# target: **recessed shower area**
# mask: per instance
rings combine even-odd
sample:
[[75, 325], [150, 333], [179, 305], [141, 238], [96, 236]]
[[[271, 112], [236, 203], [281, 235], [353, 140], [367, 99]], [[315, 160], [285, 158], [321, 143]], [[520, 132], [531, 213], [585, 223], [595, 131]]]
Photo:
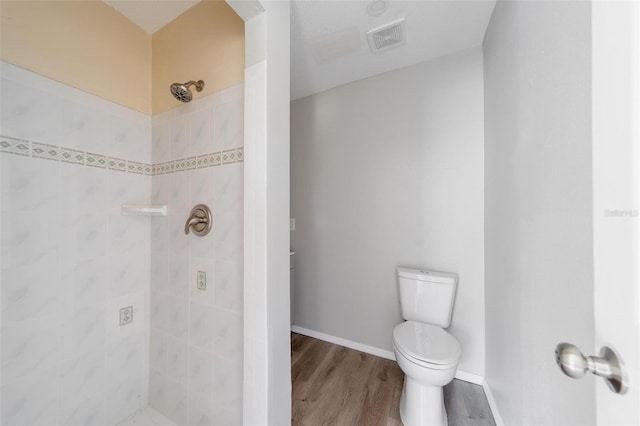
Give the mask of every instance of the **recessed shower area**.
[[141, 28], [104, 1], [1, 2], [0, 212], [1, 388], [0, 424], [10, 425], [111, 425], [130, 422], [134, 414], [152, 407], [157, 422], [194, 425], [243, 424], [243, 309], [244, 83], [244, 21], [223, 1], [193, 2], [174, 19], [154, 31]]

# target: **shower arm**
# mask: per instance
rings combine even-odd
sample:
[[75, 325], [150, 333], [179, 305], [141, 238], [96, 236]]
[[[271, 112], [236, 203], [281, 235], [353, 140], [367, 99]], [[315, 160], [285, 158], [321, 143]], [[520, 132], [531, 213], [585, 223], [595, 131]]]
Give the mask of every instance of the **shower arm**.
[[193, 81], [195, 80], [191, 80], [183, 84], [188, 88], [193, 85], [195, 85], [195, 87], [198, 92], [202, 91], [202, 90], [204, 86], [204, 82], [203, 80]]

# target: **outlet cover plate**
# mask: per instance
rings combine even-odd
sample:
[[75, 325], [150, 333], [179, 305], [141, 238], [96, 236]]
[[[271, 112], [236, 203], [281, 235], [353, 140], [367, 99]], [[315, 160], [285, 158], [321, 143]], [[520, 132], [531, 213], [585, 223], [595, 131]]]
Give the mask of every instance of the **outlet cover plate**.
[[206, 290], [206, 272], [204, 271], [198, 271], [197, 274], [197, 288], [200, 290]]
[[128, 306], [120, 309], [120, 326], [123, 326], [129, 324], [133, 321], [133, 306]]

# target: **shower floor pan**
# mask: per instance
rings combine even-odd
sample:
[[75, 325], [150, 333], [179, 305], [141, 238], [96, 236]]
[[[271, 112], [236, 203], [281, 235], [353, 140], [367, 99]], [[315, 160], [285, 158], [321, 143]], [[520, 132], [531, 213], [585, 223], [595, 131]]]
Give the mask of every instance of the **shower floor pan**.
[[147, 405], [146, 407], [136, 412], [118, 424], [117, 426], [153, 426], [157, 425], [162, 426], [176, 426], [176, 424], [160, 413]]

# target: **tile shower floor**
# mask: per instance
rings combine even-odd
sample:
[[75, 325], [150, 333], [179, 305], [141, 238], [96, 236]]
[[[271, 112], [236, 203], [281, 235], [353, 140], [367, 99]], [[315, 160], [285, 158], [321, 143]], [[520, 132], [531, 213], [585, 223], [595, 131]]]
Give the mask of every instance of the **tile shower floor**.
[[117, 426], [153, 426], [157, 425], [164, 426], [175, 426], [177, 425], [157, 411], [147, 405], [146, 407], [136, 412], [118, 424]]

